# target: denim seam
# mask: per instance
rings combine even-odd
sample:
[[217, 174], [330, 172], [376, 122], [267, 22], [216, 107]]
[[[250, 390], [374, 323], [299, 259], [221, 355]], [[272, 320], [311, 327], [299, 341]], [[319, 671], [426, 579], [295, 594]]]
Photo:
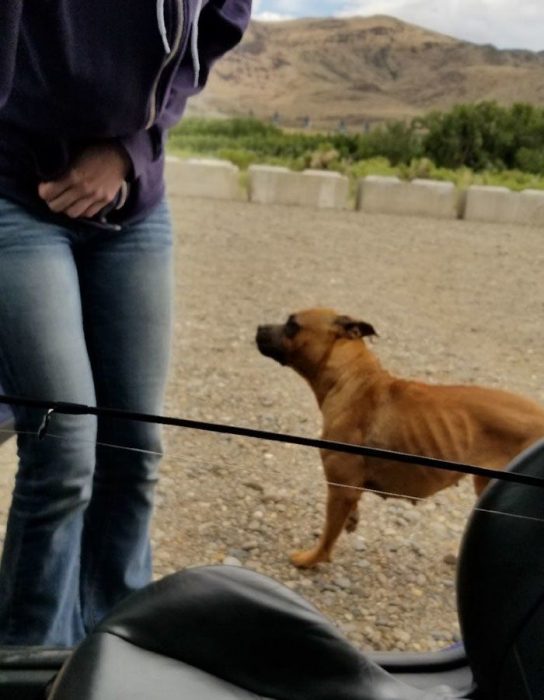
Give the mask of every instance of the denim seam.
[[[28, 514], [24, 515], [24, 523], [21, 527], [16, 545], [16, 549], [13, 558], [16, 560], [10, 562], [10, 578], [12, 582], [11, 599], [11, 604], [7, 618], [6, 627], [6, 636], [7, 640], [12, 638], [12, 634], [18, 631], [14, 629], [16, 621], [14, 615], [14, 610], [18, 608], [18, 604], [23, 602], [22, 598], [23, 592], [23, 587], [16, 584], [19, 576], [21, 557], [24, 542], [28, 527]], [[10, 510], [14, 507], [11, 505]], [[34, 467], [31, 469], [34, 471]]]
[[[11, 570], [10, 577], [12, 584], [12, 589], [10, 592], [12, 601], [15, 601], [20, 593], [21, 587], [16, 584], [18, 576], [22, 547], [26, 526], [26, 517], [25, 520], [25, 527], [18, 537], [17, 543], [17, 547], [15, 551], [15, 561], [10, 561], [10, 568]], [[0, 343], [0, 363], [3, 368], [3, 375], [9, 378], [10, 384], [14, 387], [16, 394], [18, 391], [16, 378], [12, 371], [5, 355], [2, 351], [2, 346]], [[13, 615], [14, 606], [12, 603], [8, 613], [5, 632], [6, 642], [11, 638], [15, 621]], [[14, 505], [10, 504], [10, 512]], [[8, 516], [8, 524], [9, 522], [9, 514]], [[17, 440], [20, 438], [17, 435]]]
[[[94, 546], [92, 560], [88, 559], [82, 551], [82, 557], [85, 557], [85, 567], [80, 569], [80, 599], [82, 611], [82, 618], [86, 631], [90, 631], [98, 622], [96, 599], [95, 595], [97, 588], [97, 573], [101, 570], [106, 554], [104, 544], [109, 537], [112, 511], [111, 494], [109, 494], [107, 510], [103, 517], [101, 524], [101, 548]], [[105, 376], [102, 357], [97, 357], [89, 341], [88, 323], [85, 299], [80, 280], [80, 293], [82, 308], [82, 318], [83, 332], [93, 379], [96, 403], [99, 403], [96, 387], [96, 383], [94, 379], [97, 374]], [[97, 446], [95, 446], [95, 464], [93, 476], [93, 491], [91, 495], [83, 525], [82, 542], [86, 540], [88, 525], [88, 514], [92, 511], [98, 462], [97, 451]], [[99, 442], [100, 430], [100, 420], [98, 416], [96, 428], [96, 441]], [[88, 546], [84, 550], [88, 553]]]
[[[80, 582], [83, 573], [85, 577], [80, 586], [81, 594], [79, 599], [83, 598], [85, 605], [85, 612], [83, 620], [84, 626], [88, 633], [99, 621], [97, 614], [97, 607], [95, 597], [95, 593], [97, 589], [96, 583], [98, 579], [97, 574], [102, 567], [106, 554], [106, 548], [104, 545], [109, 536], [110, 531], [112, 510], [111, 505], [111, 494], [109, 494], [107, 514], [102, 520], [101, 527], [102, 533], [101, 542], [102, 546], [98, 549], [99, 556], [94, 556], [90, 564], [85, 572], [80, 568]], [[85, 518], [83, 527], [85, 531], [87, 527], [87, 521]], [[87, 510], [87, 514], [91, 507], [92, 501], [92, 497]], [[87, 535], [84, 531], [83, 538]]]

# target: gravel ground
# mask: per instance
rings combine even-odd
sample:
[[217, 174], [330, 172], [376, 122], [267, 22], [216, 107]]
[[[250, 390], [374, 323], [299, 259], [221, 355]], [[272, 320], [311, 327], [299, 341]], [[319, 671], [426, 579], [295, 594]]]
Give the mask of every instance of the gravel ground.
[[[166, 412], [186, 417], [317, 436], [321, 419], [311, 392], [297, 375], [258, 354], [253, 341], [257, 324], [282, 321], [290, 311], [317, 305], [331, 306], [371, 322], [381, 335], [373, 347], [385, 366], [396, 373], [435, 382], [476, 383], [510, 389], [544, 400], [540, 377], [543, 371], [542, 231], [512, 227], [254, 205], [238, 202], [178, 199], [172, 202], [177, 231], [177, 314], [173, 362]], [[340, 537], [334, 561], [311, 571], [298, 571], [288, 563], [288, 552], [310, 545], [323, 523], [325, 488], [318, 452], [302, 448], [168, 428], [165, 432], [167, 455], [163, 463], [154, 526], [156, 576], [161, 576], [184, 567], [210, 563], [241, 564], [274, 577], [306, 596], [345, 631], [351, 640], [364, 649], [428, 650], [446, 646], [460, 638], [455, 609], [455, 563], [460, 537], [474, 498], [469, 480], [416, 506], [401, 500], [384, 501], [374, 494], [364, 494], [358, 532]], [[14, 461], [13, 440], [0, 449], [2, 491], [0, 517], [5, 521]]]

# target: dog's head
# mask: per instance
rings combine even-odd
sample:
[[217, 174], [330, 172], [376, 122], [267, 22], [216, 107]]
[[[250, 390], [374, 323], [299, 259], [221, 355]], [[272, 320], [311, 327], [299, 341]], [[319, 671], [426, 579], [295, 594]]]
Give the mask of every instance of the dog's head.
[[372, 325], [338, 313], [330, 309], [310, 309], [290, 315], [285, 324], [275, 325], [264, 325], [257, 327], [256, 342], [259, 350], [262, 354], [294, 369], [304, 376], [309, 377], [320, 366], [330, 353], [335, 343], [341, 339], [359, 341], [364, 337], [377, 335]]

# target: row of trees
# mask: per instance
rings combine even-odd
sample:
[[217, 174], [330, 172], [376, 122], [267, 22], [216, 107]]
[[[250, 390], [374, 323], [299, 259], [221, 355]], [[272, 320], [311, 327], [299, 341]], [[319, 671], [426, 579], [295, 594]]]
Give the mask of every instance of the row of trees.
[[474, 105], [460, 105], [445, 113], [432, 113], [411, 127], [415, 130], [421, 129], [421, 146], [424, 150], [424, 154], [440, 166], [452, 168], [466, 166], [476, 171], [491, 169], [517, 169], [532, 173], [542, 173], [544, 169], [544, 109], [527, 104], [516, 104], [509, 108], [502, 107], [492, 102], [484, 102]]
[[277, 125], [264, 123], [254, 119], [208, 120], [188, 119], [173, 130], [170, 139], [174, 147], [198, 153], [214, 153], [229, 151], [248, 154], [248, 158], [289, 159], [308, 158], [308, 154], [334, 149], [342, 160], [352, 163], [376, 157], [386, 157], [392, 165], [408, 164], [417, 159], [427, 158], [438, 167], [453, 169], [467, 167], [476, 172], [490, 170], [519, 170], [529, 173], [544, 173], [544, 109], [528, 104], [515, 104], [510, 107], [503, 107], [494, 102], [481, 103], [459, 105], [446, 112], [432, 112], [409, 123], [398, 121], [379, 126], [364, 134], [335, 133], [331, 134], [283, 131]]

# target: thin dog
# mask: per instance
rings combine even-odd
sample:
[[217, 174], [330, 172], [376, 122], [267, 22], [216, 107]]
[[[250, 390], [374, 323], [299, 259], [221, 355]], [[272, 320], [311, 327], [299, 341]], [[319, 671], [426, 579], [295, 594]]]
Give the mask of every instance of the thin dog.
[[[494, 468], [503, 468], [519, 453], [544, 435], [544, 409], [534, 401], [505, 391], [469, 385], [435, 385], [396, 377], [383, 368], [378, 359], [367, 346], [363, 339], [377, 334], [371, 324], [338, 313], [333, 310], [316, 308], [290, 315], [285, 324], [258, 326], [256, 338], [258, 349], [264, 355], [292, 368], [308, 382], [316, 397], [323, 419], [322, 437], [329, 440], [357, 444]], [[353, 531], [358, 523], [358, 504], [363, 488], [373, 489], [384, 494], [424, 498], [458, 482], [462, 474], [322, 450], [321, 456], [328, 487], [325, 529], [315, 547], [291, 554], [291, 562], [298, 567], [311, 567], [330, 560], [333, 547], [342, 530]], [[478, 496], [489, 480], [475, 475], [474, 486]]]

